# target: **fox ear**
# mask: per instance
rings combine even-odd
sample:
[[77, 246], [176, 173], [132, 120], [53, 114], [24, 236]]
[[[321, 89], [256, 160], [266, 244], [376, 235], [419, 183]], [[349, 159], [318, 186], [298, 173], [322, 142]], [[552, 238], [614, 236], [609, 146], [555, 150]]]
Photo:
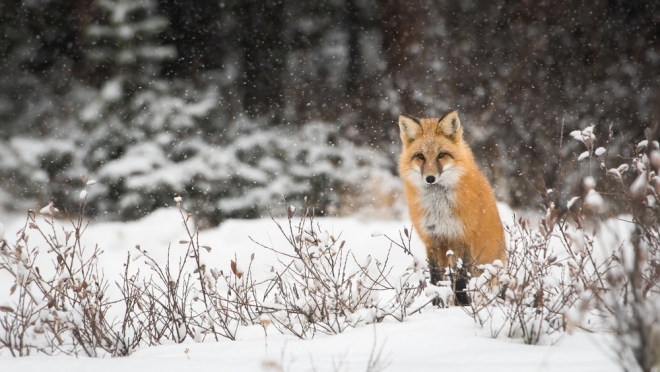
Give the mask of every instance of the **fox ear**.
[[423, 131], [421, 125], [420, 120], [411, 116], [405, 115], [399, 115], [399, 121], [400, 135], [403, 142], [407, 144], [415, 140]]
[[462, 138], [463, 131], [457, 111], [453, 110], [443, 116], [438, 122], [437, 129], [437, 133], [445, 136], [452, 140], [456, 140]]

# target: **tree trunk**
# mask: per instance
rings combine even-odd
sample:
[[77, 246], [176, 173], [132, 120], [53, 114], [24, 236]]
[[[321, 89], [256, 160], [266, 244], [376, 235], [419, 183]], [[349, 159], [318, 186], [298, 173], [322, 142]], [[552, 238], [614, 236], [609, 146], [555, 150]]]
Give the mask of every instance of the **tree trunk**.
[[346, 9], [345, 16], [346, 28], [348, 32], [348, 47], [349, 57], [347, 70], [346, 91], [347, 96], [356, 96], [358, 91], [360, 88], [360, 63], [361, 55], [359, 39], [359, 18], [358, 9], [354, 0], [346, 0]]
[[284, 39], [284, 4], [282, 0], [243, 0], [239, 9], [241, 28], [240, 46], [243, 52], [241, 85], [244, 111], [252, 118], [268, 116], [271, 122], [281, 119], [284, 106], [283, 85], [283, 76], [286, 54]]
[[422, 105], [413, 100], [415, 79], [418, 74], [409, 72], [414, 72], [423, 65], [416, 66], [416, 62], [422, 54], [423, 42], [423, 32], [425, 17], [421, 0], [410, 0], [406, 1], [394, 0], [382, 0], [381, 27], [383, 38], [383, 54], [387, 57], [386, 79], [391, 79], [391, 88], [397, 91], [399, 99], [397, 103], [402, 113], [418, 116], [422, 115], [424, 109]]

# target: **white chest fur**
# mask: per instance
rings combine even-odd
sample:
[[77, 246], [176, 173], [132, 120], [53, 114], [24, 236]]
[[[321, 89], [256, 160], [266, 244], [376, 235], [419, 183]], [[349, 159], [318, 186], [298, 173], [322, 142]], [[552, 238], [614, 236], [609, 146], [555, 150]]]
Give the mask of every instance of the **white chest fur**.
[[459, 218], [453, 213], [452, 209], [456, 204], [456, 195], [453, 189], [438, 185], [433, 185], [421, 191], [421, 200], [423, 208], [426, 210], [426, 214], [422, 221], [422, 225], [426, 233], [430, 235], [451, 238], [456, 238], [463, 235], [463, 227]]
[[419, 190], [420, 204], [426, 213], [422, 221], [422, 227], [427, 235], [451, 238], [456, 238], [463, 235], [463, 225], [461, 221], [451, 209], [456, 206], [456, 193], [454, 191], [463, 172], [461, 168], [453, 166], [454, 167], [446, 167], [442, 173], [439, 180], [433, 185], [429, 185], [424, 182], [418, 170], [411, 171], [407, 176], [409, 181]]

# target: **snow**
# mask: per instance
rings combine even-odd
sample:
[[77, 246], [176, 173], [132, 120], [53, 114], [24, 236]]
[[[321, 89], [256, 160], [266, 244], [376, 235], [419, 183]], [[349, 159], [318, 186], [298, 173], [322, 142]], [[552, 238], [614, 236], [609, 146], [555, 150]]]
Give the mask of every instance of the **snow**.
[[591, 190], [595, 188], [596, 186], [596, 182], [595, 178], [591, 176], [588, 176], [584, 178], [583, 185], [584, 186], [586, 190]]
[[617, 180], [621, 180], [621, 174], [618, 169], [614, 168], [612, 168], [608, 170], [607, 173], [608, 174], [617, 179]]
[[640, 141], [637, 146], [637, 151], [640, 151], [644, 149], [648, 146], [648, 140], [642, 140], [644, 141]]
[[404, 324], [393, 323], [362, 327], [343, 334], [318, 338], [310, 341], [288, 339], [272, 331], [265, 338], [262, 326], [253, 326], [241, 340], [195, 344], [167, 345], [140, 350], [128, 358], [101, 359], [40, 356], [16, 359], [4, 358], [1, 363], [6, 370], [34, 371], [39, 370], [75, 372], [80, 371], [110, 372], [121, 371], [154, 371], [164, 372], [188, 370], [267, 371], [266, 365], [271, 363], [282, 365], [286, 371], [310, 371], [314, 365], [317, 371], [335, 371], [332, 365], [343, 361], [344, 367], [339, 371], [365, 371], [373, 345], [383, 349], [383, 359], [392, 363], [384, 370], [388, 372], [446, 370], [475, 371], [491, 370], [522, 371], [619, 371], [617, 365], [611, 361], [613, 356], [604, 354], [602, 349], [610, 339], [579, 332], [562, 340], [555, 346], [531, 346], [491, 339], [478, 333], [472, 321], [459, 307], [428, 312], [414, 317]]
[[655, 168], [660, 169], [660, 152], [656, 150], [653, 150], [650, 154], [650, 162]]
[[47, 215], [51, 216], [55, 213], [60, 211], [58, 209], [54, 207], [52, 202], [49, 203], [49, 204], [41, 209], [40, 209], [39, 213], [43, 215]]
[[21, 161], [33, 166], [38, 165], [46, 154], [50, 152], [58, 154], [64, 154], [74, 152], [74, 144], [69, 141], [51, 138], [44, 140], [38, 140], [22, 137], [16, 137], [11, 139], [10, 144], [11, 149], [16, 153]]
[[630, 186], [630, 190], [632, 195], [637, 196], [641, 194], [645, 189], [647, 185], [647, 172], [643, 170], [640, 174]]
[[[0, 351], [4, 370], [34, 371], [39, 370], [76, 372], [93, 370], [99, 372], [158, 370], [162, 372], [203, 369], [253, 371], [278, 370], [268, 367], [279, 366], [286, 371], [365, 371], [375, 344], [375, 354], [382, 348], [381, 361], [389, 364], [385, 371], [459, 370], [463, 371], [506, 370], [511, 372], [536, 370], [555, 371], [614, 371], [619, 369], [611, 350], [612, 336], [602, 333], [591, 334], [578, 330], [571, 334], [566, 334], [554, 345], [528, 346], [517, 340], [490, 338], [490, 330], [479, 327], [459, 306], [445, 309], [430, 308], [399, 322], [389, 319], [381, 323], [348, 329], [342, 334], [329, 336], [318, 334], [311, 340], [300, 340], [288, 335], [283, 335], [268, 324], [240, 327], [236, 341], [225, 340], [196, 343], [189, 339], [183, 343], [144, 348], [125, 358], [48, 357], [40, 355], [12, 359], [6, 351]], [[177, 208], [159, 209], [139, 221], [123, 223], [91, 223], [83, 237], [83, 242], [87, 247], [99, 243], [104, 252], [98, 260], [107, 277], [116, 281], [123, 270], [127, 250], [135, 253], [134, 246], [139, 245], [157, 260], [165, 259], [169, 243], [174, 253], [183, 247], [177, 242], [187, 240]], [[268, 245], [278, 246], [284, 242], [275, 224], [269, 219], [228, 220], [219, 227], [203, 231], [200, 235], [199, 243], [214, 248], [209, 252], [204, 251], [204, 260], [212, 267], [228, 270], [232, 259], [244, 267], [254, 253], [253, 273], [257, 279], [265, 279], [275, 261], [273, 253], [258, 246], [250, 238]], [[409, 221], [368, 221], [357, 218], [319, 218], [315, 221], [332, 236], [340, 235], [360, 263], [384, 259], [390, 245], [385, 237], [372, 235], [372, 230], [396, 239], [404, 226], [411, 226]], [[6, 236], [13, 240], [24, 219], [3, 217], [1, 221], [6, 227]], [[392, 249], [390, 260], [397, 267], [405, 269], [412, 262], [411, 258], [399, 250]], [[0, 272], [0, 304], [6, 301], [12, 283]], [[424, 247], [414, 232], [411, 248], [415, 257], [424, 257]], [[505, 223], [513, 218], [510, 208], [500, 205], [500, 212]]]
[[595, 125], [591, 125], [581, 131], [577, 130], [571, 132], [570, 135], [572, 137], [576, 140], [583, 142], [588, 147], [595, 138], [593, 132]]
[[585, 207], [594, 211], [598, 213], [602, 213], [605, 208], [605, 202], [601, 195], [597, 192], [591, 188], [587, 194], [585, 198], [584, 203]]
[[108, 81], [104, 86], [101, 92], [101, 97], [105, 100], [110, 102], [119, 100], [123, 96], [122, 82], [122, 78], [115, 78]]
[[127, 151], [126, 156], [108, 163], [97, 174], [103, 178], [126, 178], [130, 175], [144, 173], [160, 167], [165, 164], [165, 156], [162, 150], [157, 146], [152, 143], [147, 142], [132, 147]]
[[580, 197], [576, 196], [572, 198], [567, 202], [567, 209], [570, 209], [573, 205], [579, 198]]

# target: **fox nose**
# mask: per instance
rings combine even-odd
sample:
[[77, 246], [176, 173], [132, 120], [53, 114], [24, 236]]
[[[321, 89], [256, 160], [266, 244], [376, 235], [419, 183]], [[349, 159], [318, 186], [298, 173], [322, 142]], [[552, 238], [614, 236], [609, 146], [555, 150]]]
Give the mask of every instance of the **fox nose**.
[[435, 181], [435, 177], [433, 176], [427, 176], [426, 179], [425, 179], [428, 184], [433, 184]]

